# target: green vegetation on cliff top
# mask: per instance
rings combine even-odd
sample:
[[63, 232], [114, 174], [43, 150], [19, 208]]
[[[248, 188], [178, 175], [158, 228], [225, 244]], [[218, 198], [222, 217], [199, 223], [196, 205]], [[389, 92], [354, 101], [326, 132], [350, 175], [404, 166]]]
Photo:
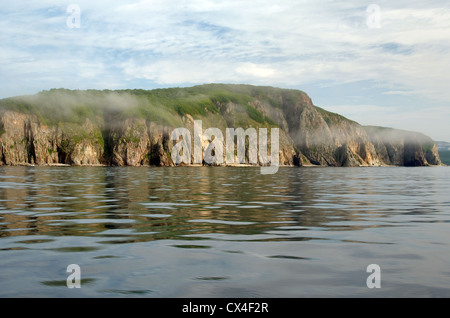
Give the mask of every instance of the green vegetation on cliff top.
[[[152, 122], [175, 127], [185, 126], [184, 117], [189, 115], [196, 119], [202, 119], [205, 125], [217, 125], [226, 124], [231, 127], [246, 127], [277, 126], [277, 122], [267, 114], [262, 113], [268, 107], [275, 110], [298, 105], [310, 101], [308, 96], [300, 90], [284, 89], [267, 86], [237, 85], [231, 84], [206, 84], [184, 88], [171, 88], [147, 90], [139, 89], [107, 90], [83, 90], [53, 89], [32, 95], [13, 97], [0, 100], [0, 110], [11, 110], [36, 115], [43, 124], [50, 125], [55, 125], [63, 123], [83, 124], [87, 119], [101, 127], [108, 123], [127, 118], [142, 118]], [[373, 126], [364, 127], [368, 133], [373, 133], [390, 138], [411, 135], [411, 132], [404, 132], [400, 130]], [[340, 115], [315, 106], [316, 110], [320, 113], [328, 125], [339, 124], [343, 122], [354, 122]], [[418, 132], [415, 136], [422, 140], [426, 152], [431, 150], [435, 143], [430, 138]], [[227, 114], [227, 108], [230, 104], [234, 105], [233, 114]], [[256, 103], [267, 105], [260, 107], [255, 107]]]
[[269, 87], [260, 87], [245, 85], [210, 84], [185, 88], [174, 88], [147, 90], [137, 89], [113, 90], [81, 90], [53, 89], [33, 95], [14, 97], [0, 100], [0, 109], [16, 111], [36, 115], [43, 124], [52, 125], [62, 122], [67, 122], [81, 124], [88, 118], [93, 122], [100, 123], [108, 114], [112, 119], [119, 118], [128, 118], [133, 117], [142, 118], [159, 123], [174, 126], [180, 125], [182, 117], [188, 114], [194, 117], [202, 117], [220, 113], [220, 107], [228, 103], [232, 103], [243, 106], [249, 119], [261, 124], [275, 125], [275, 122], [250, 105], [251, 101], [258, 99], [268, 103], [273, 107], [280, 107], [279, 94], [285, 90]]

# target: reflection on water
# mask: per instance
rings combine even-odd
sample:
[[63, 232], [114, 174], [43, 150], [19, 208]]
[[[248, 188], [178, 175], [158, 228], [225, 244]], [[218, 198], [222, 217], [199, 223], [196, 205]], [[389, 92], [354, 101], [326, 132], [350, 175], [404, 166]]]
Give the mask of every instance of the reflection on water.
[[[173, 168], [55, 167], [1, 167], [0, 172], [0, 296], [108, 297], [341, 297], [407, 296], [412, 297], [450, 296], [450, 264], [448, 223], [450, 214], [450, 168], [281, 168], [276, 175], [261, 175], [258, 168], [201, 168], [187, 167]], [[366, 288], [368, 264], [378, 264], [382, 269], [382, 288], [375, 290]], [[81, 289], [69, 289], [66, 285], [68, 264], [81, 265]]]

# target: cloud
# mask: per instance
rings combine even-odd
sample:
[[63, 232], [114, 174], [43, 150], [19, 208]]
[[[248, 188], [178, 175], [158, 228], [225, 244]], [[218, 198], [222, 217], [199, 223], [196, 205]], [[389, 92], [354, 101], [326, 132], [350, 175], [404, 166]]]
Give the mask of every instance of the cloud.
[[253, 63], [245, 63], [236, 69], [237, 73], [245, 76], [249, 76], [257, 78], [272, 78], [277, 74], [276, 70], [266, 65], [260, 65]]
[[[24, 6], [16, 5], [16, 11], [10, 10], [10, 14], [20, 16], [18, 20], [7, 19], [2, 25], [4, 43], [11, 43], [10, 48], [35, 57], [35, 67], [40, 68], [40, 60], [50, 55], [42, 49], [54, 50], [53, 64], [65, 64], [64, 60], [76, 53], [81, 61], [98, 60], [106, 68], [110, 62], [126, 66], [134, 61], [144, 69], [148, 69], [156, 64], [166, 65], [169, 61], [189, 69], [213, 79], [224, 79], [223, 73], [217, 73], [217, 68], [237, 69], [247, 82], [258, 81], [263, 77], [278, 82], [282, 71], [285, 84], [292, 86], [324, 79], [351, 81], [374, 79], [386, 80], [415, 88], [431, 86], [422, 81], [427, 69], [434, 70], [448, 62], [448, 42], [450, 14], [448, 10], [438, 10], [432, 5], [427, 9], [411, 1], [404, 7], [380, 6], [383, 26], [380, 30], [371, 30], [366, 26], [367, 15], [366, 8], [355, 1], [349, 1], [344, 4], [333, 1], [325, 1], [321, 6], [312, 1], [281, 1], [276, 4], [265, 1], [205, 1], [144, 0], [136, 2], [93, 2], [80, 1], [81, 15], [81, 29], [69, 31], [65, 25], [68, 14], [63, 6], [47, 0], [40, 7], [36, 4], [23, 12]], [[177, 84], [181, 78], [179, 69], [164, 66], [165, 75], [152, 77], [160, 84]], [[427, 94], [440, 93], [430, 88], [422, 91]], [[130, 68], [121, 70], [131, 77]], [[142, 71], [136, 70], [136, 78], [141, 78]], [[108, 60], [111, 54], [117, 54], [117, 59]], [[418, 67], [419, 63], [427, 62], [427, 67]], [[231, 78], [236, 72], [227, 72]], [[224, 67], [211, 67], [213, 63]]]

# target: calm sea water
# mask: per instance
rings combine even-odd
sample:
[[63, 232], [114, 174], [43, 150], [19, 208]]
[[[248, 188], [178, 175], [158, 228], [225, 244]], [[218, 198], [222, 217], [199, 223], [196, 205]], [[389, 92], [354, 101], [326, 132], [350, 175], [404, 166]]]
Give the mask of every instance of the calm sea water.
[[[450, 167], [401, 168], [397, 167], [357, 168], [281, 168], [276, 175], [261, 175], [259, 168], [206, 168], [182, 167], [178, 168], [86, 167], [0, 167], [0, 297], [430, 297], [450, 297]], [[381, 267], [381, 289], [368, 289], [366, 282], [370, 274], [366, 270], [371, 263]], [[81, 288], [68, 289], [68, 264], [79, 264], [81, 272]]]

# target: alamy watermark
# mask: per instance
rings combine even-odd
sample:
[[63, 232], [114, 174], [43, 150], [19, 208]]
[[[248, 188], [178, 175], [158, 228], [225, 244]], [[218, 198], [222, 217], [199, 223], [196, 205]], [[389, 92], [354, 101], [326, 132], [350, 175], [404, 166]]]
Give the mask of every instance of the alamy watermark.
[[367, 7], [366, 12], [368, 13], [368, 17], [367, 18], [366, 23], [369, 29], [377, 29], [381, 28], [381, 8], [379, 5], [375, 4], [371, 4]]
[[[270, 159], [268, 155], [267, 128], [259, 128], [259, 133], [258, 135], [255, 128], [249, 128], [245, 130], [242, 128], [227, 128], [225, 134], [226, 146], [225, 164], [245, 164], [246, 137], [248, 137], [248, 160], [249, 164], [258, 164], [258, 154], [261, 167], [261, 174], [274, 174], [278, 171], [279, 163], [279, 128], [271, 128]], [[172, 133], [171, 139], [178, 142], [173, 147], [171, 153], [172, 159], [175, 164], [201, 164], [204, 162], [211, 165], [215, 164], [217, 165], [224, 164], [224, 136], [221, 130], [217, 128], [208, 128], [203, 133], [201, 120], [194, 120], [194, 130], [193, 147], [192, 145], [191, 132], [186, 128], [176, 128]], [[209, 141], [203, 152], [203, 139]], [[235, 156], [235, 137], [237, 140], [237, 156]]]
[[71, 14], [67, 17], [66, 23], [67, 27], [72, 29], [75, 28], [80, 28], [81, 26], [81, 9], [79, 5], [77, 4], [71, 4], [67, 6], [66, 12]]
[[375, 264], [371, 264], [367, 267], [366, 271], [367, 273], [371, 273], [368, 277], [366, 281], [366, 284], [368, 288], [372, 289], [376, 288], [377, 289], [381, 288], [381, 268], [379, 265]]
[[79, 265], [75, 264], [71, 264], [67, 266], [66, 272], [71, 273], [68, 277], [66, 281], [66, 284], [68, 288], [81, 288], [81, 269]]

